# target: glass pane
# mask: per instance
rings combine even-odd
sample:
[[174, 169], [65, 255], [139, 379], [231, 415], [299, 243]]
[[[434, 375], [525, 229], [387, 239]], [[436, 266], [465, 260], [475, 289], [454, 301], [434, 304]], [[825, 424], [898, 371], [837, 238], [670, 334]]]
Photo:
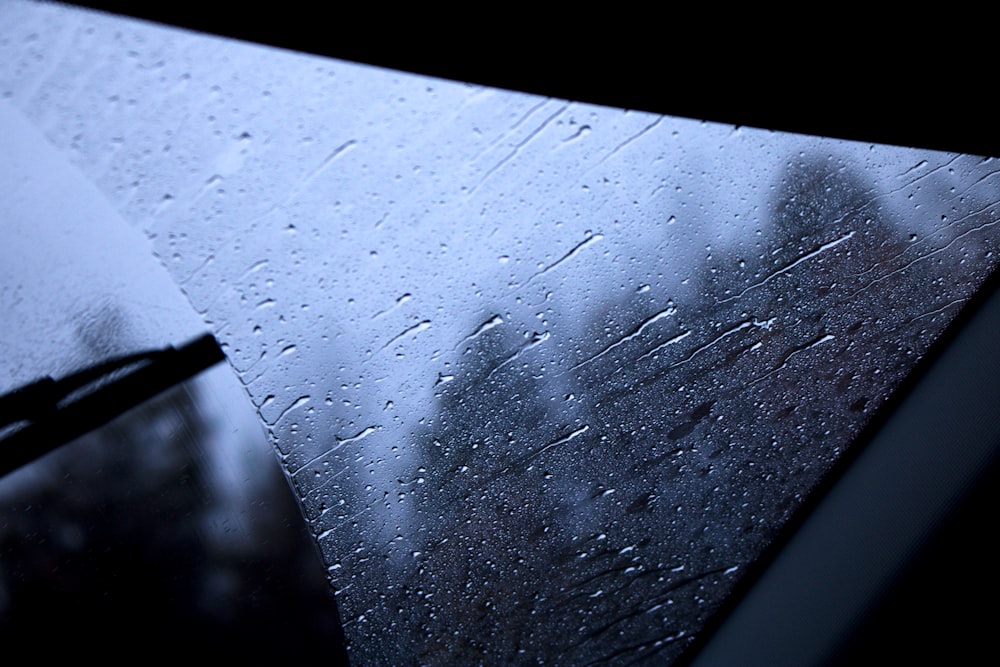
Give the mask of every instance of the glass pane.
[[202, 334], [206, 328], [182, 297], [170, 277], [150, 255], [150, 245], [139, 230], [130, 227], [102, 193], [65, 159], [65, 154], [53, 148], [36, 128], [8, 103], [0, 99], [0, 209], [3, 213], [3, 241], [0, 245], [0, 303], [4, 325], [0, 330], [0, 395], [45, 376], [60, 377], [115, 357], [181, 344]]
[[[308, 658], [337, 655], [339, 622], [318, 551], [262, 427], [230, 369], [220, 364], [59, 449], [0, 478], [0, 638], [9, 652], [37, 654], [41, 637], [57, 637], [41, 648], [46, 657], [78, 659], [94, 653], [134, 661], [136, 646], [155, 646], [159, 658], [188, 658], [193, 652], [229, 658]], [[0, 396], [48, 375], [57, 379], [118, 357], [185, 343], [205, 330], [138, 230], [130, 228], [102, 194], [10, 104], [0, 100], [0, 202], [5, 240], [0, 245]], [[5, 471], [12, 454], [9, 436], [46, 407], [33, 403], [0, 422], [0, 459]], [[85, 384], [70, 394], [64, 406], [93, 389]], [[65, 415], [37, 419], [47, 425]]]
[[65, 10], [9, 3], [0, 79], [5, 95], [98, 184], [128, 220], [145, 230], [171, 274], [220, 339], [285, 464], [337, 591], [350, 650], [360, 664], [542, 661], [623, 664], [652, 656], [668, 662], [680, 653], [785, 521], [996, 264], [997, 162], [974, 157], [795, 136], [637, 113], [429, 79]]

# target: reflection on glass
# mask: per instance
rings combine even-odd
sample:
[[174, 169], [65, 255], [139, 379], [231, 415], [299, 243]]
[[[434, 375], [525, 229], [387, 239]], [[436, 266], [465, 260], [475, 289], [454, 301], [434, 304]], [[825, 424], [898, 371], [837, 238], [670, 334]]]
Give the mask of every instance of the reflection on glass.
[[[698, 123], [438, 81], [77, 13], [12, 5], [19, 10], [0, 81], [12, 101], [100, 185], [127, 219], [147, 232], [175, 280], [223, 343], [293, 482], [339, 598], [350, 650], [359, 664], [552, 662], [558, 664], [669, 662], [684, 649], [781, 526], [996, 264], [998, 184], [996, 161]], [[45, 102], [72, 79], [77, 101], [55, 110]], [[44, 22], [51, 48], [22, 39]], [[132, 122], [144, 129], [124, 137], [116, 128]], [[59, 39], [77, 46], [60, 53]]]

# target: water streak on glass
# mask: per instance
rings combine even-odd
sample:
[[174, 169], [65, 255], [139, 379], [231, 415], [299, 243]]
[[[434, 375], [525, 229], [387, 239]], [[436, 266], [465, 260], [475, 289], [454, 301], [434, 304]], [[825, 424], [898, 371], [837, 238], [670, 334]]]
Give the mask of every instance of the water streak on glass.
[[996, 264], [1000, 172], [996, 160], [783, 134], [663, 117], [453, 83], [253, 46], [58, 8], [11, 3], [1, 8], [0, 91], [77, 163], [133, 224], [145, 230], [177, 284], [213, 328], [270, 434], [326, 560], [352, 654], [359, 664], [517, 662], [624, 665], [648, 659], [669, 662], [689, 643], [752, 562]]

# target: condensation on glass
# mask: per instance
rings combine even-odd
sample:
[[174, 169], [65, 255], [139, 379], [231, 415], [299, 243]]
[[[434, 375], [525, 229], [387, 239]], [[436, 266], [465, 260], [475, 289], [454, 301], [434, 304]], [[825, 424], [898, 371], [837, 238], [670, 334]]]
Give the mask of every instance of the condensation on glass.
[[220, 340], [269, 432], [326, 560], [352, 654], [359, 664], [517, 662], [628, 664], [647, 659], [669, 662], [686, 646], [795, 509], [995, 266], [1000, 182], [996, 160], [757, 131], [593, 106], [429, 79], [49, 7], [7, 3], [0, 44], [1, 92], [97, 183], [129, 221], [147, 231], [163, 263]]

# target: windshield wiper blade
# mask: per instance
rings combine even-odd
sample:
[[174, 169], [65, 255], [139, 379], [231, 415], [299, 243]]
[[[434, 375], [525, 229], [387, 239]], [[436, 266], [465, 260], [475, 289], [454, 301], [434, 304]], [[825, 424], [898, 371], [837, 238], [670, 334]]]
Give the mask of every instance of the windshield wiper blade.
[[57, 380], [47, 376], [0, 396], [0, 430], [21, 423], [25, 424], [0, 440], [0, 477], [5, 475], [92, 430], [107, 423], [124, 412], [169, 389], [223, 360], [224, 355], [213, 335], [207, 334], [180, 346], [141, 352], [107, 360]]

